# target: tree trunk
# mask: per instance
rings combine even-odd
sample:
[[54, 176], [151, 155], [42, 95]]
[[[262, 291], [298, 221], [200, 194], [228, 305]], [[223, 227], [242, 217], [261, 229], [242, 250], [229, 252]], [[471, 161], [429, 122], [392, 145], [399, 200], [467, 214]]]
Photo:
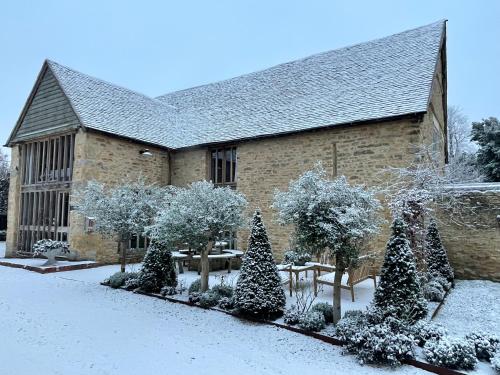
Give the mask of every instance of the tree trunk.
[[201, 265], [201, 278], [200, 291], [203, 292], [207, 291], [209, 287], [209, 264], [208, 255], [211, 251], [213, 246], [213, 242], [214, 241], [210, 240], [207, 245], [205, 249], [202, 250], [200, 259]]
[[123, 273], [125, 272], [126, 262], [126, 255], [127, 241], [122, 240], [122, 241], [119, 242], [120, 256], [121, 272]]
[[342, 262], [337, 257], [334, 277], [333, 296], [333, 323], [336, 324], [341, 318], [341, 285], [342, 277], [346, 269], [342, 266]]

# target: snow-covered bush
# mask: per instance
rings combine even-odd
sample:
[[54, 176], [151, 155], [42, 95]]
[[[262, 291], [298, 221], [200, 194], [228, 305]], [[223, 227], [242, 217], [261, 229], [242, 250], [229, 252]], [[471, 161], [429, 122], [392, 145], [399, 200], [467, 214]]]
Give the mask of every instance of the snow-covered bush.
[[314, 311], [309, 311], [299, 316], [298, 325], [303, 329], [307, 331], [319, 331], [325, 328], [326, 324], [324, 316], [322, 312]]
[[68, 242], [56, 241], [49, 239], [43, 239], [38, 241], [34, 244], [32, 248], [33, 252], [33, 256], [43, 256], [47, 257], [47, 261], [44, 265], [51, 265], [56, 263], [55, 256], [66, 255], [70, 253]]
[[188, 294], [192, 294], [195, 293], [200, 292], [201, 283], [201, 279], [199, 278], [197, 279], [191, 283], [188, 289]]
[[198, 292], [193, 292], [189, 294], [188, 299], [190, 303], [195, 304], [199, 302], [202, 293]]
[[124, 181], [119, 185], [111, 187], [95, 181], [90, 181], [84, 189], [76, 192], [76, 211], [83, 216], [95, 218], [95, 231], [105, 237], [118, 241], [120, 249], [121, 271], [125, 273], [125, 264], [128, 242], [133, 235], [143, 235], [146, 227], [152, 224], [155, 216], [166, 204], [171, 196], [169, 190], [155, 186], [146, 184], [144, 179], [140, 177], [135, 182]]
[[156, 218], [155, 224], [148, 228], [148, 233], [152, 238], [166, 243], [170, 246], [188, 246], [200, 254], [201, 276], [200, 291], [208, 291], [209, 265], [208, 254], [217, 240], [225, 239], [224, 233], [236, 231], [244, 225], [246, 221], [244, 213], [247, 203], [243, 195], [239, 192], [228, 187], [218, 187], [207, 181], [193, 182], [188, 188], [173, 188], [173, 195], [169, 200], [168, 206], [161, 210]]
[[136, 276], [132, 277], [129, 278], [125, 281], [124, 286], [127, 290], [132, 290], [136, 289], [140, 287], [139, 282], [139, 275], [137, 272]]
[[291, 308], [286, 310], [283, 317], [285, 323], [290, 325], [294, 325], [298, 324], [301, 316], [301, 314], [298, 310], [296, 306], [292, 305]]
[[302, 266], [306, 264], [304, 263], [311, 261], [311, 254], [310, 254], [306, 252], [299, 252], [291, 250], [285, 252], [283, 258], [283, 264], [292, 264], [296, 266]]
[[312, 306], [311, 311], [316, 311], [322, 313], [324, 317], [326, 323], [332, 323], [333, 321], [333, 306], [329, 304], [324, 302], [319, 302], [321, 303], [317, 303]]
[[282, 316], [286, 301], [284, 292], [281, 286], [281, 279], [278, 273], [277, 267], [274, 261], [270, 243], [267, 234], [260, 212], [256, 211], [253, 217], [247, 252], [244, 255], [240, 272], [235, 291], [235, 296], [236, 306], [241, 313], [261, 318], [266, 318]]
[[437, 281], [433, 279], [424, 285], [423, 290], [424, 296], [428, 301], [435, 302], [439, 302], [443, 301], [445, 294], [445, 292], [442, 285]]
[[354, 352], [361, 363], [382, 364], [387, 364], [391, 366], [400, 365], [402, 360], [410, 358], [414, 358], [414, 337], [404, 329], [404, 324], [396, 319], [388, 317], [383, 323], [370, 325], [364, 327], [353, 334], [353, 336], [347, 338], [348, 343], [347, 347], [349, 351]]
[[453, 282], [454, 277], [454, 273], [448, 259], [447, 253], [442, 244], [438, 229], [435, 220], [431, 220], [427, 230], [425, 241], [425, 250], [427, 267], [427, 271], [431, 277], [443, 277], [449, 282]]
[[163, 296], [172, 296], [176, 294], [177, 294], [178, 291], [177, 291], [176, 287], [170, 286], [165, 286], [161, 288], [160, 294]]
[[233, 296], [234, 292], [233, 288], [230, 285], [220, 284], [212, 287], [211, 290], [212, 291], [222, 297], [225, 297], [230, 298]]
[[491, 365], [495, 371], [496, 370], [499, 374], [500, 372], [500, 348], [497, 348], [497, 349], [494, 355], [490, 358]]
[[374, 297], [373, 306], [387, 316], [391, 316], [411, 322], [415, 322], [427, 315], [427, 302], [424, 297], [417, 271], [415, 257], [409, 245], [406, 235], [406, 226], [402, 219], [395, 219], [392, 226], [392, 235], [390, 240], [387, 245], [384, 261], [381, 271], [380, 280], [377, 286]]
[[358, 258], [360, 249], [370, 237], [378, 232], [382, 219], [379, 213], [381, 206], [373, 191], [366, 190], [361, 186], [351, 186], [343, 176], [332, 181], [328, 179], [325, 170], [319, 165], [313, 170], [307, 171], [296, 180], [290, 182], [287, 192], [276, 191], [272, 207], [278, 211], [278, 220], [283, 225], [293, 224], [298, 248], [306, 250], [316, 255], [328, 248], [331, 256], [335, 258], [336, 270], [334, 284], [334, 322], [340, 321], [341, 314], [341, 277], [351, 263]]
[[130, 279], [136, 279], [137, 277], [137, 273], [129, 272], [117, 272], [114, 274], [107, 280], [104, 282], [108, 281], [110, 286], [113, 288], [119, 288], [125, 285], [126, 281]]
[[427, 342], [424, 346], [423, 352], [426, 359], [429, 363], [454, 369], [473, 369], [477, 362], [474, 344], [470, 342], [454, 338], [446, 338], [446, 337], [439, 340], [432, 340]]
[[446, 280], [444, 277], [440, 276], [430, 276], [429, 279], [429, 281], [433, 281], [438, 283], [441, 284], [442, 287], [444, 291], [447, 291], [451, 289], [452, 285], [452, 283]]
[[209, 290], [209, 291], [204, 292], [199, 295], [199, 301], [196, 303], [200, 306], [204, 308], [208, 308], [216, 306], [221, 298], [221, 296], [213, 291]]
[[147, 292], [159, 292], [165, 286], [177, 287], [177, 277], [175, 269], [175, 264], [170, 249], [164, 244], [157, 241], [152, 241], [146, 253], [138, 279], [138, 284], [141, 289]]
[[233, 310], [235, 307], [235, 301], [233, 297], [223, 297], [219, 300], [218, 305], [221, 309], [228, 310]]
[[474, 332], [466, 335], [465, 340], [473, 344], [475, 348], [476, 356], [479, 360], [484, 360], [489, 361], [496, 351], [500, 343], [500, 339], [496, 335], [483, 332]]
[[415, 338], [416, 343], [420, 346], [424, 346], [427, 341], [435, 340], [439, 340], [444, 337], [448, 334], [447, 330], [442, 326], [436, 323], [424, 320], [420, 320], [413, 325], [410, 329], [410, 333], [411, 332]]

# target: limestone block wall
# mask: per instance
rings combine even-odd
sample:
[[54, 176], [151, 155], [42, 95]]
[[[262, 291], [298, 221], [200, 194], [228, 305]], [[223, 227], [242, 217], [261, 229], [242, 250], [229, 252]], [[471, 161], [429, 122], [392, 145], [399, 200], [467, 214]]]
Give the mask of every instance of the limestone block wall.
[[463, 194], [458, 198], [461, 204], [457, 212], [452, 213], [448, 211], [437, 211], [440, 233], [451, 263], [455, 271], [456, 277], [466, 279], [485, 279], [500, 281], [500, 183], [494, 184], [480, 184], [455, 186], [454, 191]]
[[[100, 133], [79, 130], [75, 138], [75, 162], [73, 172], [73, 193], [86, 185], [89, 180], [95, 180], [112, 185], [129, 180], [136, 180], [139, 176], [143, 176], [147, 182], [157, 184], [162, 186], [167, 184], [169, 179], [168, 152], [164, 149], [147, 146], [120, 138], [110, 136]], [[90, 234], [86, 232], [85, 219], [71, 210], [70, 217], [70, 230], [69, 239], [71, 248], [77, 250], [79, 259], [91, 259], [107, 263], [116, 262], [118, 258], [116, 242], [104, 239], [98, 234]], [[141, 155], [140, 151], [146, 149], [150, 150], [152, 156]], [[74, 194], [72, 194], [70, 205], [74, 205]]]

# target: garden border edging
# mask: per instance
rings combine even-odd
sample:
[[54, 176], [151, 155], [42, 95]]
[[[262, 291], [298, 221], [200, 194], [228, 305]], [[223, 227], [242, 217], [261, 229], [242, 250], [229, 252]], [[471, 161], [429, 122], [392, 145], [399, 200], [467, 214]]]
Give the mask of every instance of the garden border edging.
[[[343, 341], [330, 336], [325, 335], [315, 332], [311, 332], [295, 327], [288, 325], [267, 320], [257, 319], [216, 308], [204, 308], [188, 301], [185, 301], [170, 297], [164, 296], [160, 294], [145, 292], [137, 289], [131, 290], [122, 287], [120, 288], [112, 288], [134, 293], [167, 301], [181, 304], [187, 306], [199, 308], [205, 310], [217, 311], [236, 318], [257, 323], [265, 324], [308, 336], [332, 345], [343, 347], [346, 344]], [[465, 375], [464, 373], [451, 369], [431, 364], [414, 359], [402, 360], [402, 363], [408, 365], [430, 372], [441, 375]], [[431, 319], [433, 319], [447, 295], [436, 309]], [[101, 282], [101, 286], [111, 287]]]

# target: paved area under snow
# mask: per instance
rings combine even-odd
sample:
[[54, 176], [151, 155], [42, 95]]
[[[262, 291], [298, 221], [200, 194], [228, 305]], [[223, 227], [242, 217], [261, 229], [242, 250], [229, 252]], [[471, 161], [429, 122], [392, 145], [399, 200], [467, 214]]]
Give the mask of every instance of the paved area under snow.
[[[0, 267], [0, 334], [2, 338], [2, 347], [0, 351], [0, 375], [18, 375], [35, 373], [47, 375], [54, 374], [186, 374], [289, 374], [330, 373], [357, 374], [396, 373], [391, 369], [359, 366], [352, 355], [341, 356], [341, 349], [305, 336], [269, 326], [254, 324], [215, 312], [188, 307], [101, 286], [97, 283], [119, 269], [116, 265], [99, 268], [44, 275], [20, 269]], [[424, 373], [415, 368], [405, 366], [398, 369], [397, 373], [413, 374]]]

